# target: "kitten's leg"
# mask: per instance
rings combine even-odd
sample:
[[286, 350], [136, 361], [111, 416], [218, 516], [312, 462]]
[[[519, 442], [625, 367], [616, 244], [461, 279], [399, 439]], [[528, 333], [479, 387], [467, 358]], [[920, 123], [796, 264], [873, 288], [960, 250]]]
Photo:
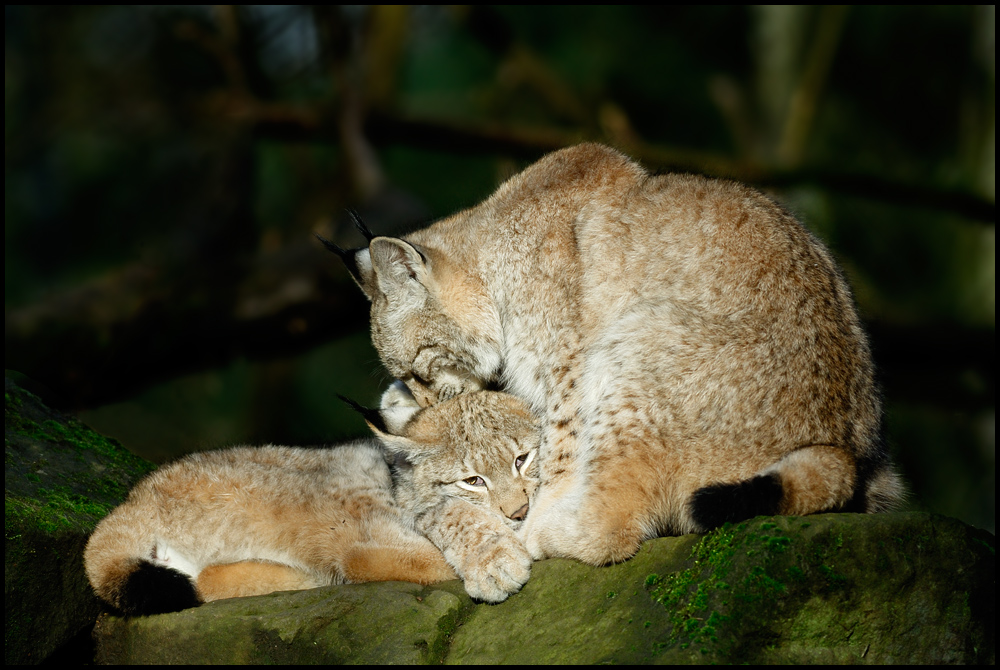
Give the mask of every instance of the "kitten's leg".
[[795, 450], [749, 479], [739, 482], [715, 484], [700, 488], [693, 493], [689, 507], [690, 519], [703, 531], [719, 526], [726, 522], [735, 522], [761, 515], [802, 515], [844, 508], [854, 495], [857, 478], [857, 466], [853, 457], [844, 449], [826, 445], [815, 445]]
[[266, 561], [251, 560], [225, 564], [211, 565], [203, 569], [197, 577], [196, 586], [198, 593], [204, 601], [259, 595], [280, 591], [302, 590], [317, 587], [328, 583], [305, 571], [283, 564]]
[[459, 578], [439, 550], [425, 538], [414, 535], [411, 541], [386, 544], [375, 542], [356, 545], [346, 553], [343, 563], [344, 577], [348, 583], [357, 583], [384, 581], [405, 581], [423, 584], [430, 584]]
[[464, 581], [467, 593], [476, 599], [488, 602], [500, 602], [519, 590], [528, 581], [532, 558], [512, 529], [508, 527], [499, 515], [475, 506], [461, 499], [448, 499], [422, 516], [418, 521], [418, 528], [443, 554], [447, 561]]

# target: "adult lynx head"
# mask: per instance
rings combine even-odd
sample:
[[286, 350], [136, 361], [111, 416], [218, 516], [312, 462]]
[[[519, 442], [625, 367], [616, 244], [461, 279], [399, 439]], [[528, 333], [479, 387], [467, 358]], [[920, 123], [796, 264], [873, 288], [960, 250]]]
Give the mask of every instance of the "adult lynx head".
[[517, 527], [528, 513], [528, 503], [537, 485], [539, 426], [534, 416], [523, 402], [511, 395], [489, 391], [464, 394], [422, 410], [407, 390], [398, 381], [383, 397], [381, 411], [361, 410], [391, 457], [398, 503], [417, 517], [449, 498], [459, 498], [501, 515], [510, 527]]
[[369, 241], [369, 247], [346, 251], [320, 237], [327, 248], [341, 256], [354, 278], [371, 302], [372, 339], [388, 371], [407, 386], [420, 406], [427, 406], [467, 392], [480, 390], [496, 377], [501, 363], [499, 318], [481, 283], [468, 273], [463, 259], [399, 238], [375, 237], [355, 213], [354, 222]]

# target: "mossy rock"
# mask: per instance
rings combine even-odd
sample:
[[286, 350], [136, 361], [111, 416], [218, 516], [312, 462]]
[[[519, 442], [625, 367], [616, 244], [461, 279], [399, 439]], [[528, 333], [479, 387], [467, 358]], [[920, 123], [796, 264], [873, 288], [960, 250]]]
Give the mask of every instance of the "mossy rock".
[[[97, 661], [109, 663], [506, 663], [995, 663], [995, 537], [956, 520], [920, 513], [876, 515], [839, 514], [760, 518], [698, 536], [658, 539], [645, 543], [637, 556], [622, 564], [600, 568], [560, 559], [537, 562], [523, 592], [496, 606], [473, 603], [457, 581], [428, 587], [398, 583], [351, 585], [216, 602], [182, 612], [128, 620], [102, 613], [94, 630]], [[81, 557], [87, 536], [97, 522], [124, 498], [130, 485], [154, 467], [74, 420], [53, 411], [9, 380], [5, 381], [5, 655], [7, 664], [41, 662], [80, 631], [86, 632], [102, 609], [85, 580]]]
[[98, 434], [76, 420], [51, 409], [5, 376], [5, 660], [8, 665], [40, 662], [93, 623], [101, 609], [83, 573], [82, 554], [87, 537], [98, 521], [123, 500], [132, 484], [154, 466], [126, 451], [119, 443]]
[[764, 517], [697, 536], [648, 541], [634, 559], [616, 566], [592, 568], [566, 560], [539, 562], [523, 592], [500, 607], [475, 609], [453, 640], [448, 662], [531, 663], [753, 663], [803, 664], [880, 663], [993, 663], [995, 656], [995, 537], [956, 520], [926, 514], [908, 513], [877, 515], [829, 514], [806, 517]]
[[995, 560], [993, 536], [957, 521], [924, 513], [875, 515], [828, 514], [801, 518], [760, 518], [703, 535], [647, 541], [637, 556], [622, 564], [600, 568], [560, 559], [537, 562], [526, 588], [500, 605], [473, 604], [456, 581], [429, 587], [395, 583], [352, 585], [217, 602], [188, 611], [129, 620], [105, 615], [96, 628], [99, 661], [111, 663], [482, 663], [523, 664], [560, 663], [992, 663], [995, 659]]
[[450, 634], [474, 605], [458, 580], [433, 587], [397, 582], [323, 587], [306, 591], [275, 593], [263, 596], [215, 601], [184, 612], [129, 619], [103, 615], [96, 627], [97, 662], [115, 664], [391, 664], [439, 664], [445, 659]]

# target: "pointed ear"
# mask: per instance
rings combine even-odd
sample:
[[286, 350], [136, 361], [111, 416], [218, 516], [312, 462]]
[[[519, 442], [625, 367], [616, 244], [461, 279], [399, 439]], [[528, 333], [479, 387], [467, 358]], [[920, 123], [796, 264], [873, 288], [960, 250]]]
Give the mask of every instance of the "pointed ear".
[[[326, 249], [339, 256], [356, 282], [370, 300], [373, 298], [375, 285], [368, 247], [346, 250], [316, 233], [316, 236]], [[357, 229], [370, 244], [374, 236], [371, 231], [355, 210], [349, 208], [347, 211]]]
[[412, 394], [402, 381], [396, 380], [381, 397], [381, 409], [379, 413], [382, 419], [385, 431], [394, 435], [401, 436], [406, 435], [406, 427], [409, 422], [421, 409]]
[[347, 250], [317, 234], [317, 238], [327, 250], [339, 256], [357, 284], [361, 287], [367, 297], [371, 300], [374, 288], [374, 274], [372, 270], [369, 251], [367, 247]]
[[[418, 443], [406, 437], [404, 431], [405, 427], [413, 417], [420, 409], [414, 402], [412, 406], [408, 403], [385, 406], [385, 398], [395, 393], [395, 384], [383, 397], [383, 408], [379, 410], [367, 408], [344, 396], [338, 394], [339, 398], [359, 412], [384, 448], [390, 455], [401, 456], [406, 460], [411, 461], [426, 453], [426, 449]], [[396, 384], [403, 385], [398, 380]]]
[[409, 293], [427, 286], [430, 276], [430, 271], [425, 257], [415, 246], [401, 239], [384, 237], [376, 237], [369, 245], [370, 256], [369, 261], [375, 275], [375, 283], [378, 289], [387, 295], [395, 294], [401, 291]]

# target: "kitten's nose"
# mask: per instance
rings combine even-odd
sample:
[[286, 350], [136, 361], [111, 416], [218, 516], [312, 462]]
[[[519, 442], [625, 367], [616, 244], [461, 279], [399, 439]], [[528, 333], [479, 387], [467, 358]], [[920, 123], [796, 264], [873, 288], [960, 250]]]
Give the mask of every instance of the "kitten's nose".
[[512, 514], [508, 517], [512, 520], [519, 521], [523, 521], [526, 517], [528, 512], [528, 504], [526, 503]]

